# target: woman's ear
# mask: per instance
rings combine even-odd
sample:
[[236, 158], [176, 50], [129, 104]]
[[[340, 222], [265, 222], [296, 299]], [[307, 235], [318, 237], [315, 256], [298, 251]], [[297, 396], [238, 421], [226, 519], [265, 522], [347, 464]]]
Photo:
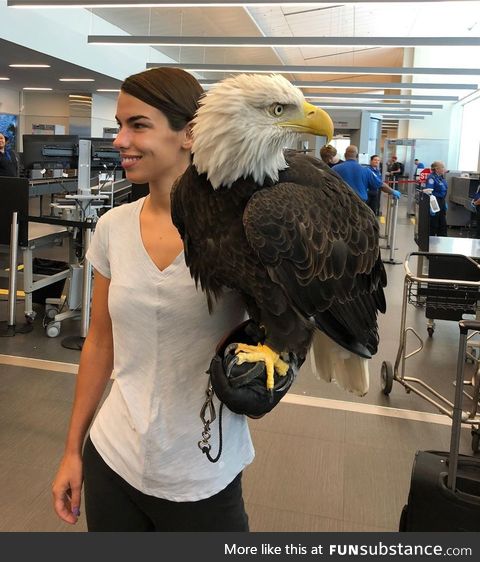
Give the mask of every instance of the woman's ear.
[[193, 123], [191, 122], [189, 123], [188, 123], [184, 130], [184, 134], [185, 134], [184, 140], [182, 144], [183, 149], [191, 150], [193, 142]]

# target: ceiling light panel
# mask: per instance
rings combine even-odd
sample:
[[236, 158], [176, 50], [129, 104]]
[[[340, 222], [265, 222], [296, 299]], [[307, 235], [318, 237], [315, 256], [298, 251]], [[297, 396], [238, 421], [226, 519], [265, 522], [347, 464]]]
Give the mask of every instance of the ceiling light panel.
[[390, 104], [388, 103], [382, 104], [378, 103], [358, 102], [360, 103], [346, 101], [342, 102], [335, 102], [324, 100], [326, 101], [319, 102], [314, 98], [306, 97], [306, 99], [322, 106], [320, 107], [343, 107], [347, 105], [350, 107], [366, 108], [364, 107], [375, 108], [396, 109], [400, 108], [405, 109], [419, 110], [430, 109], [438, 110], [443, 108], [443, 105], [431, 104], [421, 104], [411, 105], [408, 103], [394, 103]]
[[[239, 6], [276, 7], [280, 4], [284, 6], [293, 6], [315, 4], [319, 4], [318, 0], [286, 0], [286, 2], [269, 0], [179, 0], [175, 1], [171, 0], [141, 0], [137, 3], [130, 0], [8, 0], [7, 5], [11, 7], [22, 8], [108, 8], [120, 7], [122, 8], [153, 7], [220, 7]], [[358, 0], [342, 0], [342, 4], [358, 3]], [[405, 2], [405, 0], [388, 0], [391, 2]], [[369, 0], [372, 2], [379, 2], [382, 0]], [[432, 2], [435, 0], [422, 0], [426, 2]]]
[[[386, 101], [386, 100], [393, 101], [446, 101], [453, 102], [458, 101], [459, 98], [454, 96], [422, 96], [406, 95], [374, 94], [362, 94], [354, 93], [350, 94], [330, 93], [310, 94], [312, 93], [305, 92], [304, 94], [306, 98], [313, 99], [324, 99], [328, 98], [337, 99], [362, 99], [366, 99]], [[435, 108], [442, 107], [439, 105], [435, 106]]]
[[238, 48], [247, 47], [257, 48], [262, 47], [294, 47], [345, 46], [413, 47], [428, 46], [445, 46], [449, 47], [462, 46], [480, 46], [480, 37], [352, 37], [290, 37], [273, 37], [269, 36], [253, 37], [233, 37], [229, 36], [217, 37], [193, 36], [115, 35], [88, 35], [88, 44], [112, 44], [170, 46], [209, 47], [234, 47]]
[[60, 78], [59, 81], [64, 82], [94, 82], [95, 80], [91, 78]]
[[50, 65], [46, 64], [27, 64], [29, 63], [24, 64], [20, 64], [14, 63], [16, 64], [9, 64], [9, 67], [14, 68], [50, 68]]
[[214, 64], [190, 63], [162, 63], [147, 63], [146, 68], [152, 68], [160, 66], [176, 68], [180, 67], [186, 71], [197, 72], [245, 73], [322, 74], [344, 74], [363, 75], [367, 74], [410, 75], [449, 75], [476, 76], [480, 77], [480, 68], [474, 69], [459, 68], [399, 67], [391, 67], [369, 66], [365, 67], [355, 66], [317, 66], [283, 65]]
[[23, 87], [23, 90], [32, 91], [52, 91], [52, 88], [42, 87]]
[[[389, 89], [393, 90], [432, 89], [438, 89], [443, 90], [447, 89], [460, 90], [476, 90], [479, 84], [471, 84], [431, 83], [425, 83], [377, 82], [345, 82], [327, 81], [323, 82], [319, 81], [290, 81], [293, 85], [302, 89], [306, 88], [310, 89], [325, 88], [330, 88], [341, 89], [345, 88], [352, 89], [358, 88], [367, 89]], [[200, 84], [207, 86], [216, 84], [219, 81], [215, 79], [199, 79]]]

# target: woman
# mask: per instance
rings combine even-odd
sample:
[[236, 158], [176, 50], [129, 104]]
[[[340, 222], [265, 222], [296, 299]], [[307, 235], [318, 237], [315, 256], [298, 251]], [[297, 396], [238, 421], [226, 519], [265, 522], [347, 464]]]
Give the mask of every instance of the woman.
[[8, 150], [7, 146], [8, 142], [4, 134], [0, 132], [0, 176], [14, 177], [18, 177], [18, 161], [17, 156], [13, 150]]
[[427, 189], [433, 189], [431, 195], [436, 196], [440, 210], [430, 215], [430, 236], [448, 236], [447, 231], [446, 212], [447, 208], [446, 197], [448, 187], [447, 182], [444, 176], [446, 169], [444, 163], [440, 161], [436, 161], [431, 164], [432, 173], [427, 177], [426, 186]]
[[[223, 451], [220, 463], [210, 463], [197, 446], [202, 430], [199, 413], [205, 398], [208, 376], [205, 372], [218, 341], [244, 318], [244, 311], [237, 296], [230, 293], [218, 304], [213, 315], [209, 316], [204, 295], [196, 289], [184, 261], [182, 240], [172, 222], [170, 212], [170, 193], [173, 182], [189, 167], [192, 138], [191, 122], [203, 90], [190, 74], [178, 69], [155, 68], [130, 77], [123, 83], [117, 105], [118, 135], [114, 142], [120, 153], [127, 177], [133, 183], [149, 183], [149, 196], [111, 210], [99, 220], [87, 257], [93, 264], [95, 276], [90, 329], [82, 351], [72, 415], [63, 458], [53, 485], [54, 507], [59, 517], [72, 525], [79, 519], [81, 483], [84, 477], [87, 523], [90, 531], [245, 531], [249, 528], [241, 491], [241, 471], [252, 461], [254, 453], [245, 417], [223, 410]], [[112, 387], [92, 426], [81, 456], [84, 438], [114, 367], [115, 378]]]

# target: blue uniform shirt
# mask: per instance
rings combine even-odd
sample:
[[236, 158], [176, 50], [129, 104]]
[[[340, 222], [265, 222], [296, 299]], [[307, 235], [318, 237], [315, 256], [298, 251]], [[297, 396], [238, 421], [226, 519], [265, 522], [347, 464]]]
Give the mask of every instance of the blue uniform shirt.
[[[382, 174], [379, 168], [374, 167], [370, 165], [368, 167], [372, 172], [380, 181], [382, 184]], [[381, 183], [380, 185], [377, 189], [380, 189]]]
[[355, 160], [346, 160], [345, 162], [335, 165], [332, 169], [339, 174], [342, 178], [359, 196], [363, 201], [367, 201], [369, 190], [374, 191], [380, 189], [382, 182], [372, 171], [369, 167], [362, 166]]
[[433, 189], [432, 195], [433, 195], [437, 198], [443, 199], [446, 195], [448, 186], [446, 179], [442, 176], [435, 173], [432, 173], [428, 176], [426, 184], [426, 188], [430, 188]]

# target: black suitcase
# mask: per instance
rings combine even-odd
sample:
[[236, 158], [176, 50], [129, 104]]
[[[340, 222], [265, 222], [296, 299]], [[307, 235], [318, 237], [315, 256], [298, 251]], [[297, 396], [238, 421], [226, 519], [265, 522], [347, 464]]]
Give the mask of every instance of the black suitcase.
[[453, 410], [450, 452], [420, 451], [416, 453], [412, 471], [411, 483], [408, 501], [401, 514], [399, 531], [480, 531], [480, 458], [458, 454], [461, 428], [464, 364], [467, 330], [480, 330], [480, 322], [463, 320], [459, 322], [460, 328], [460, 341], [454, 406]]

